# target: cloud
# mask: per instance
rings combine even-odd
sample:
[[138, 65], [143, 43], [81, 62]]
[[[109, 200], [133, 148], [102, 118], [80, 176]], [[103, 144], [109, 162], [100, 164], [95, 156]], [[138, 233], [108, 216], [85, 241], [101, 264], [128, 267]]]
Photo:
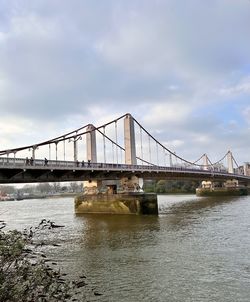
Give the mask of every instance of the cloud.
[[228, 97], [237, 95], [242, 94], [250, 94], [250, 76], [247, 77], [242, 79], [240, 79], [242, 80], [238, 83], [232, 86], [230, 86], [220, 89], [219, 92], [222, 96], [226, 96]]
[[249, 124], [250, 126], [250, 106], [249, 106], [245, 108], [244, 109], [242, 112], [243, 116], [245, 119], [248, 125]]
[[175, 72], [184, 77], [199, 76], [201, 71], [207, 71], [203, 76], [230, 71], [249, 60], [250, 41], [246, 38], [248, 34], [247, 25], [250, 25], [249, 12], [249, 3], [240, 0], [236, 5], [234, 1], [215, 1], [211, 3], [203, 3], [199, 1], [193, 1], [186, 3], [179, 3], [175, 1], [160, 1], [156, 2], [145, 1], [144, 6], [139, 9], [134, 8], [133, 14], [129, 11], [125, 12], [117, 26], [103, 37], [97, 45], [97, 49], [107, 60], [123, 69], [133, 72], [156, 74], [170, 72]]
[[71, 2], [62, 0], [14, 1], [0, 1], [0, 102], [1, 108], [2, 146], [13, 146], [53, 137], [88, 123], [98, 125], [130, 111], [149, 131], [187, 157], [197, 157], [208, 149], [215, 155], [221, 153], [230, 146], [236, 148], [243, 160], [247, 159], [248, 137], [249, 115], [250, 39], [250, 3], [244, 0], [216, 0], [207, 2], [195, 0], [184, 2], [172, 0], [97, 1], [77, 1]]
[[145, 113], [143, 120], [147, 125], [156, 127], [160, 127], [163, 125], [171, 125], [173, 126], [179, 123], [182, 123], [183, 120], [187, 119], [187, 118], [192, 110], [192, 107], [191, 107], [189, 102], [187, 100], [186, 104], [182, 102], [178, 102], [178, 100], [174, 101], [167, 100], [164, 102], [165, 101], [155, 103], [149, 111], [148, 113]]

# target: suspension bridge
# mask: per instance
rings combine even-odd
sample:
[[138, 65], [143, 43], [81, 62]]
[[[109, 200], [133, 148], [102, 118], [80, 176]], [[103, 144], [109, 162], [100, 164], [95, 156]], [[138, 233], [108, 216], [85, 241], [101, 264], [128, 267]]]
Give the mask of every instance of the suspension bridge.
[[187, 179], [221, 181], [236, 180], [246, 185], [250, 182], [250, 177], [245, 174], [244, 167], [238, 165], [230, 150], [219, 160], [213, 163], [205, 153], [198, 160], [192, 161], [182, 158], [158, 140], [137, 121], [131, 114], [127, 113], [98, 127], [91, 124], [87, 124], [75, 130], [52, 139], [26, 146], [0, 151], [0, 183], [27, 183], [46, 182], [106, 180], [117, 180], [134, 177], [145, 179], [174, 179], [178, 178]]
[[[0, 183], [26, 183], [47, 182], [84, 181], [84, 194], [75, 198], [75, 213], [88, 213], [145, 214], [158, 215], [157, 194], [143, 194], [142, 185], [144, 179], [189, 179], [200, 180], [203, 188], [197, 188], [202, 192], [213, 191], [216, 183], [222, 184], [224, 192], [232, 192], [236, 195], [246, 193], [250, 180], [243, 166], [238, 165], [231, 151], [227, 152], [220, 160], [212, 163], [207, 154], [203, 154], [198, 160], [192, 161], [185, 159], [168, 148], [143, 127], [131, 114], [128, 113], [97, 127], [91, 124], [87, 124], [75, 130], [55, 138], [31, 145], [0, 151]], [[105, 191], [102, 190], [105, 185]]]

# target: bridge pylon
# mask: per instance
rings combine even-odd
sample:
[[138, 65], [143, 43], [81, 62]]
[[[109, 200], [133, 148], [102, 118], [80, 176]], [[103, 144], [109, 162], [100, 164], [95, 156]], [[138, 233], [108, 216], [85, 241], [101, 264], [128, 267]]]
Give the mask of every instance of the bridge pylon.
[[204, 165], [203, 170], [208, 170], [208, 165], [209, 165], [208, 161], [208, 157], [207, 154], [204, 154], [203, 157], [203, 167]]
[[127, 114], [124, 119], [124, 131], [125, 151], [125, 164], [137, 165], [136, 154], [135, 136], [134, 125], [134, 121], [132, 116], [130, 115], [132, 114]]
[[86, 136], [87, 154], [87, 160], [89, 160], [93, 163], [96, 163], [97, 161], [96, 141], [96, 136], [95, 129], [94, 125], [90, 124], [91, 125], [88, 125], [86, 130], [89, 131], [90, 131]]
[[231, 151], [228, 151], [227, 155], [228, 169], [228, 173], [234, 173], [233, 164], [233, 156]]

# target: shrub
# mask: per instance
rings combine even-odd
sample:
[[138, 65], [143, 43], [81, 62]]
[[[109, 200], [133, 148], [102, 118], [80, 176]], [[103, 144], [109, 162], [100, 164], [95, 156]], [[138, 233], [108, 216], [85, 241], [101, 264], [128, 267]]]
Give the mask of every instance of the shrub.
[[58, 301], [79, 300], [74, 298], [77, 293], [77, 289], [86, 285], [83, 280], [77, 281], [70, 281], [65, 278], [66, 274], [61, 273], [60, 271], [53, 268], [50, 261], [45, 254], [42, 247], [44, 243], [37, 240], [39, 233], [43, 230], [47, 230], [54, 226], [50, 221], [42, 220], [38, 227], [20, 232], [15, 230], [3, 231], [5, 224], [1, 221], [0, 230], [0, 301], [11, 302], [29, 302], [34, 301], [38, 302], [49, 301], [49, 302]]

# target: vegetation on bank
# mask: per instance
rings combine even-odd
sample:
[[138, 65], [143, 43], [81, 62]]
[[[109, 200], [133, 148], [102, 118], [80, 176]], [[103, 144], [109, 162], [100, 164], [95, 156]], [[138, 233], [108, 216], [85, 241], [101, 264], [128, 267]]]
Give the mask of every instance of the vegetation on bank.
[[[35, 185], [33, 184], [25, 184], [22, 188], [18, 188], [14, 186], [6, 185], [0, 185], [0, 194], [17, 194], [20, 196], [25, 196], [25, 194], [35, 194], [49, 196], [55, 194], [75, 193], [78, 194], [84, 191], [82, 182], [60, 183], [56, 182], [54, 183], [40, 183]], [[199, 181], [194, 181], [186, 180], [182, 181], [178, 180], [158, 180], [160, 181], [152, 180], [145, 180], [144, 183], [143, 188], [145, 192], [151, 192], [163, 194], [166, 193], [170, 194], [173, 193], [195, 193], [196, 188], [198, 188], [200, 184]]]
[[[44, 241], [38, 238], [41, 232], [45, 232], [54, 227], [60, 227], [49, 221], [44, 220], [35, 228], [31, 228], [22, 232], [14, 230], [4, 231], [5, 224], [2, 220], [0, 223], [0, 301], [11, 302], [35, 302], [74, 301], [79, 301], [78, 297], [80, 288], [86, 285], [85, 280], [85, 276], [81, 276], [78, 281], [70, 281], [65, 274], [58, 269], [54, 268], [56, 263], [48, 258], [44, 250], [46, 245]], [[80, 301], [85, 301], [82, 299], [81, 297]]]
[[148, 181], [144, 181], [144, 185], [143, 187], [145, 192], [149, 193], [152, 192], [160, 194], [187, 193], [195, 193], [197, 187], [199, 187], [199, 182], [197, 181], [192, 181], [166, 180], [161, 180], [157, 181], [152, 180]]
[[83, 184], [82, 182], [78, 182], [64, 183], [54, 182], [56, 183], [46, 183], [30, 184], [26, 184], [22, 187], [18, 187], [10, 185], [0, 185], [0, 191], [4, 194], [17, 194], [17, 193], [21, 195], [26, 193], [33, 194], [37, 193], [40, 194], [64, 193], [66, 192], [79, 193], [83, 191]]

